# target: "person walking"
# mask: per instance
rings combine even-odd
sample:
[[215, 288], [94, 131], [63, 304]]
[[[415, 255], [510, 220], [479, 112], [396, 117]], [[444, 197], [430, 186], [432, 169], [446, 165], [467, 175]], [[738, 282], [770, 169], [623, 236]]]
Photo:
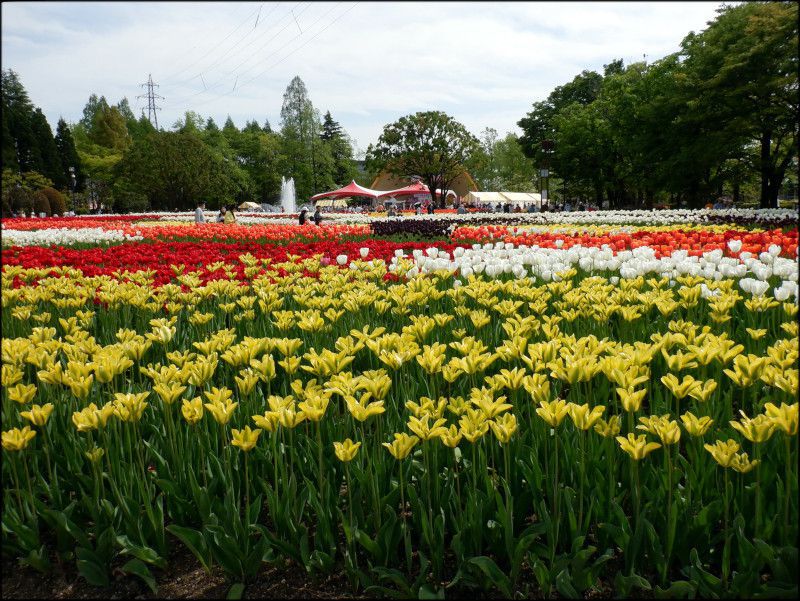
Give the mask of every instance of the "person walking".
[[319, 206], [317, 206], [313, 215], [313, 220], [316, 226], [319, 226], [322, 220], [321, 211]]
[[302, 208], [299, 214], [299, 220], [298, 218], [299, 225], [305, 225], [306, 223], [306, 218], [307, 208]]
[[226, 207], [222, 206], [218, 215], [216, 219], [217, 224], [218, 223], [223, 223], [225, 222], [226, 212]]
[[227, 209], [224, 218], [224, 224], [236, 224], [236, 218], [234, 212], [234, 206], [230, 205]]
[[204, 214], [205, 204], [204, 202], [200, 201], [197, 205], [195, 212], [195, 224], [202, 224], [206, 222]]

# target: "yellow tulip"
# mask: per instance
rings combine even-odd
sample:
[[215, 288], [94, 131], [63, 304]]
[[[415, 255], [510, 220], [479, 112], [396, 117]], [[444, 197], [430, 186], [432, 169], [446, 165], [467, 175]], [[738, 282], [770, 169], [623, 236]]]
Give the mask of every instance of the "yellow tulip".
[[518, 427], [516, 416], [511, 413], [506, 413], [488, 422], [495, 436], [501, 444], [507, 444]]
[[345, 397], [345, 402], [348, 410], [355, 419], [360, 422], [364, 422], [371, 416], [381, 414], [385, 412], [384, 401], [379, 401], [367, 403], [371, 396], [371, 392], [365, 392], [357, 399], [352, 396]]
[[122, 421], [139, 421], [144, 411], [148, 404], [145, 400], [149, 395], [148, 391], [140, 393], [115, 393], [113, 402], [114, 414]]
[[443, 418], [436, 419], [432, 425], [429, 424], [430, 415], [425, 415], [420, 418], [411, 416], [407, 424], [408, 428], [424, 442], [432, 438], [437, 438], [449, 431], [443, 426], [447, 421]]
[[178, 400], [183, 393], [187, 390], [187, 387], [179, 384], [181, 383], [173, 382], [168, 384], [162, 382], [153, 386], [153, 390], [161, 399], [164, 404], [171, 405]]
[[661, 443], [647, 442], [644, 434], [637, 436], [630, 432], [627, 437], [617, 436], [616, 439], [622, 450], [628, 454], [633, 459], [637, 461], [643, 458], [652, 451], [661, 447]]
[[769, 402], [765, 404], [766, 415], [772, 420], [775, 425], [787, 434], [794, 437], [798, 431], [798, 403], [788, 405], [782, 402], [780, 408]]
[[303, 411], [297, 411], [291, 408], [283, 408], [278, 413], [278, 420], [281, 425], [286, 428], [292, 429], [301, 423], [307, 418]]
[[37, 391], [36, 385], [32, 384], [18, 384], [10, 388], [7, 388], [8, 398], [17, 403], [23, 405], [29, 403], [34, 397]]
[[459, 420], [460, 433], [471, 443], [475, 443], [477, 440], [488, 432], [489, 428], [488, 422], [482, 411], [470, 407], [466, 409], [466, 413], [461, 416]]
[[707, 416], [699, 417], [699, 418], [690, 412], [687, 412], [680, 416], [686, 431], [692, 436], [703, 436], [708, 430], [714, 420]]
[[616, 388], [616, 391], [620, 398], [623, 408], [627, 412], [632, 413], [638, 411], [647, 392], [646, 389], [635, 390], [628, 388]]
[[73, 412], [72, 421], [79, 432], [84, 432], [97, 429], [99, 425], [99, 419], [97, 407], [93, 402], [88, 406], [80, 411]]
[[305, 401], [298, 403], [298, 407], [309, 421], [316, 422], [320, 421], [324, 415], [329, 403], [329, 396], [323, 393], [321, 394], [308, 394]]
[[749, 461], [747, 453], [738, 453], [733, 456], [731, 463], [731, 468], [740, 473], [747, 473], [756, 467], [760, 462], [760, 460]]
[[601, 405], [590, 409], [589, 404], [579, 405], [569, 402], [568, 407], [570, 416], [575, 426], [581, 430], [586, 431], [590, 429], [601, 417], [606, 407]]
[[[394, 433], [394, 441], [391, 443], [382, 443], [382, 446], [384, 446], [394, 458], [400, 460], [404, 458], [408, 455], [419, 440], [418, 436], [409, 435], [405, 433]], [[455, 445], [447, 445], [450, 446], [454, 446], [458, 444], [456, 441]]]
[[88, 458], [90, 462], [94, 463], [98, 463], [103, 457], [105, 452], [103, 448], [96, 447], [91, 450], [84, 453], [87, 458]]
[[[227, 424], [230, 420], [234, 411], [239, 403], [237, 402], [233, 402], [228, 398], [224, 401], [214, 400], [216, 402], [204, 403], [204, 407], [211, 413], [217, 423], [223, 425]], [[208, 392], [204, 393], [208, 396]]]
[[232, 439], [231, 444], [238, 447], [244, 452], [248, 452], [254, 448], [262, 431], [259, 429], [252, 430], [249, 426], [245, 426], [242, 430], [231, 429]]
[[392, 385], [392, 379], [384, 369], [370, 370], [364, 372], [356, 379], [358, 383], [356, 388], [369, 392], [376, 401], [381, 401], [385, 399]]
[[34, 426], [41, 426], [45, 425], [54, 407], [53, 403], [48, 403], [43, 406], [33, 405], [30, 411], [20, 412], [20, 416], [30, 421]]
[[17, 428], [2, 432], [2, 444], [3, 448], [9, 451], [18, 451], [25, 450], [30, 442], [36, 435], [36, 431], [32, 430], [29, 426], [25, 426], [21, 429]]
[[[15, 365], [3, 363], [2, 368], [2, 377], [0, 382], [3, 387], [7, 389], [22, 380], [25, 374]], [[5, 361], [4, 357], [3, 361]]]
[[245, 396], [251, 393], [259, 380], [259, 375], [250, 369], [245, 369], [240, 372], [240, 374], [235, 376], [235, 380], [240, 394]]
[[195, 424], [203, 417], [203, 403], [201, 397], [195, 397], [190, 400], [184, 399], [181, 409], [184, 419], [190, 424]]
[[734, 457], [740, 447], [738, 443], [731, 439], [730, 439], [725, 442], [718, 440], [712, 445], [707, 443], [703, 447], [711, 454], [714, 459], [721, 467], [726, 468], [731, 467], [734, 460]]
[[94, 375], [92, 374], [85, 377], [74, 378], [66, 375], [64, 377], [64, 383], [68, 385], [73, 395], [79, 400], [83, 401], [87, 399], [91, 391], [94, 380]]
[[437, 342], [432, 345], [423, 345], [422, 352], [415, 358], [426, 373], [431, 374], [440, 372], [446, 359], [446, 353], [447, 345]]
[[621, 421], [620, 416], [616, 415], [610, 417], [607, 422], [600, 418], [594, 426], [594, 430], [603, 437], [609, 438], [614, 437], [620, 432], [621, 426]]
[[536, 409], [536, 413], [546, 422], [553, 427], [557, 427], [562, 421], [569, 411], [566, 401], [561, 399], [557, 399], [550, 402], [540, 402], [540, 406]]
[[269, 432], [275, 432], [276, 429], [279, 422], [279, 413], [274, 411], [268, 411], [261, 415], [255, 415], [251, 416], [252, 419], [258, 427]]
[[341, 462], [349, 462], [355, 457], [362, 443], [358, 442], [354, 443], [351, 439], [347, 438], [344, 442], [334, 442], [333, 444], [336, 456]]
[[507, 397], [501, 396], [496, 399], [493, 398], [493, 392], [485, 388], [473, 388], [470, 393], [470, 402], [482, 412], [487, 419], [493, 419], [498, 415], [512, 408], [511, 404], [505, 402]]
[[717, 381], [710, 379], [703, 382], [697, 382], [697, 385], [690, 388], [688, 395], [698, 401], [702, 402], [706, 402], [717, 387]]
[[770, 438], [777, 424], [771, 418], [761, 414], [752, 419], [748, 418], [744, 412], [739, 410], [742, 417], [741, 421], [736, 421], [732, 420], [729, 422], [732, 427], [738, 431], [751, 442], [758, 443], [764, 442]]
[[682, 380], [679, 381], [677, 377], [671, 373], [661, 377], [661, 381], [679, 401], [687, 397], [694, 388], [701, 386], [701, 384], [690, 375], [684, 376]]

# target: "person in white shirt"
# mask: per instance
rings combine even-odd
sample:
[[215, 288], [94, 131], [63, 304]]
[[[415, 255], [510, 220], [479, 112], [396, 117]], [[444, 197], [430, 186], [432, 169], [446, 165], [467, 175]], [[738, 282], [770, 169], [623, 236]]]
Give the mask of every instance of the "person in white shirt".
[[198, 224], [205, 223], [204, 210], [205, 206], [205, 202], [200, 202], [197, 207], [195, 211], [195, 223]]

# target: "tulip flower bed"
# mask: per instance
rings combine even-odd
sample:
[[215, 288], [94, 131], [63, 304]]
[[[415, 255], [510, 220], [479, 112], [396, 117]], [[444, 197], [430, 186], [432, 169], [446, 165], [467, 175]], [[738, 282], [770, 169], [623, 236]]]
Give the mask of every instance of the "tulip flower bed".
[[[90, 223], [144, 238], [101, 247], [11, 246], [2, 250], [3, 554], [43, 573], [69, 562], [89, 584], [105, 587], [123, 573], [156, 590], [156, 579], [169, 572], [173, 547], [185, 548], [208, 573], [224, 572], [236, 597], [268, 567], [290, 562], [310, 578], [343, 572], [354, 590], [373, 595], [416, 597], [497, 591], [501, 594], [580, 596], [651, 594], [659, 596], [791, 596], [797, 592], [798, 426], [797, 230], [599, 226], [548, 231], [502, 227], [457, 228], [449, 244], [403, 243], [367, 238], [362, 226], [125, 226]], [[193, 240], [180, 238], [177, 229], [191, 230]]]

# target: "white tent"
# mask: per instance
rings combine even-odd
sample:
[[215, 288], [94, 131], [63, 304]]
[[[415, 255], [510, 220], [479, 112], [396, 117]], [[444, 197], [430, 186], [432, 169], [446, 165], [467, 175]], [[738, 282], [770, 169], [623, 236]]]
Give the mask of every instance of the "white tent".
[[469, 192], [465, 198], [465, 202], [472, 205], [491, 204], [503, 204], [510, 203], [516, 205], [523, 205], [534, 204], [541, 207], [542, 201], [541, 194], [537, 193], [511, 192]]

